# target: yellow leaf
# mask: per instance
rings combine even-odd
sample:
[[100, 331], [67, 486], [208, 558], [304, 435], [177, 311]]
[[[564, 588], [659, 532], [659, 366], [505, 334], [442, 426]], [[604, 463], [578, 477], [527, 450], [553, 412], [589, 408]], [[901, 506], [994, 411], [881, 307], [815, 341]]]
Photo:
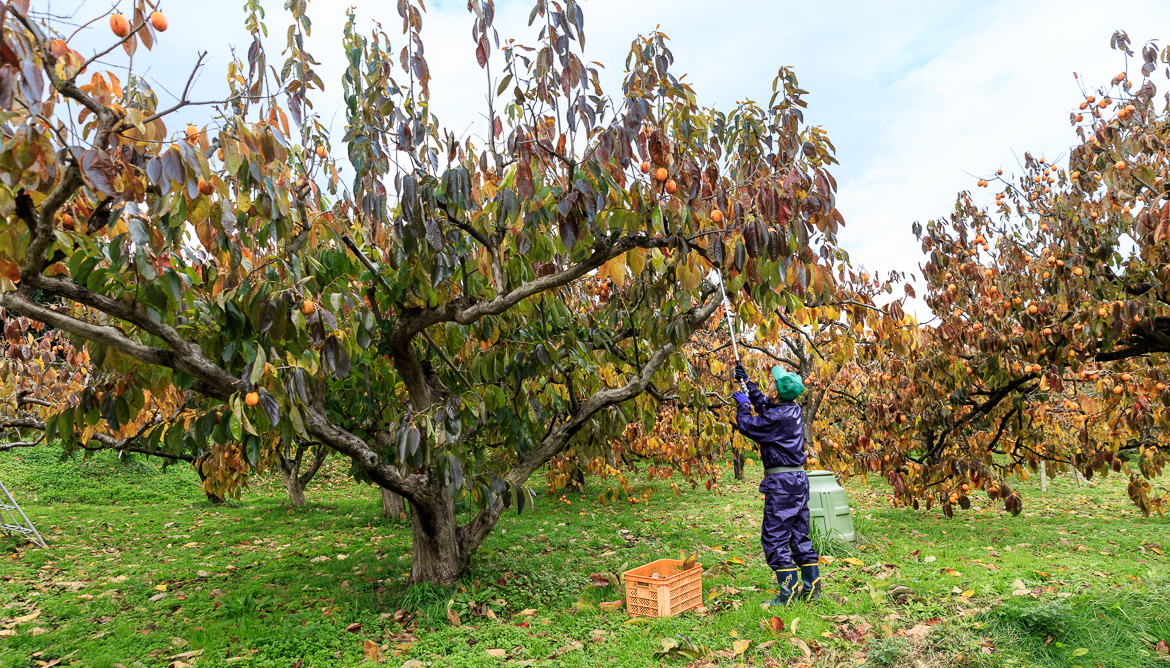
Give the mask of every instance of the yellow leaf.
[[623, 287], [626, 279], [626, 255], [619, 255], [611, 260], [607, 265], [609, 269], [608, 273], [614, 284], [619, 289]]
[[957, 577], [962, 575], [960, 572], [952, 568], [944, 568], [940, 571], [948, 575]]
[[963, 592], [962, 591], [962, 596], [969, 598], [970, 597], [974, 595], [974, 590], [967, 590]]
[[167, 585], [163, 584], [155, 585], [154, 589], [158, 591], [167, 591]]
[[373, 661], [380, 661], [381, 657], [381, 649], [379, 645], [367, 639], [363, 641], [363, 656], [367, 659]]
[[862, 560], [854, 558], [842, 558], [841, 561], [854, 566], [863, 566], [866, 564]]
[[738, 656], [742, 655], [748, 648], [750, 646], [751, 640], [747, 639], [743, 639], [733, 642], [733, 650], [735, 655]]
[[738, 557], [733, 557], [728, 560], [728, 562], [734, 564], [741, 565], [746, 564], [744, 560]]
[[632, 275], [636, 276], [641, 273], [645, 266], [644, 249], [639, 248], [630, 251], [627, 255], [626, 263], [630, 270]]
[[738, 638], [738, 631], [733, 629], [734, 630], [729, 631], [729, 635], [733, 638]]
[[1073, 651], [1071, 655], [1078, 657], [1087, 654], [1089, 650], [1086, 648], [1078, 648]]

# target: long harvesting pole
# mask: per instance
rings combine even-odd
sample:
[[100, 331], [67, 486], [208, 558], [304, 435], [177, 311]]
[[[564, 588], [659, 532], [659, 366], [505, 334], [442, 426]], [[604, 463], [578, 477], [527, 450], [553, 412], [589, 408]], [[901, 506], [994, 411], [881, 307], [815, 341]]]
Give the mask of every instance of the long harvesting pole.
[[[719, 271], [719, 281], [725, 313], [725, 317], [729, 331], [733, 348], [733, 353], [737, 364], [740, 363], [732, 319], [730, 312], [730, 305], [727, 299], [721, 269]], [[741, 390], [746, 392], [747, 390], [745, 381], [740, 381]]]

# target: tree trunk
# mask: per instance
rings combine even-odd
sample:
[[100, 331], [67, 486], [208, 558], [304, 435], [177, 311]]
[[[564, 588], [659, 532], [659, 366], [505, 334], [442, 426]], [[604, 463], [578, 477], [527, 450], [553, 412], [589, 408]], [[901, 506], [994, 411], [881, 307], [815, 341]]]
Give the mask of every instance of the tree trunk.
[[301, 482], [296, 470], [287, 470], [282, 467], [281, 474], [288, 495], [290, 507], [297, 508], [304, 506], [306, 500], [304, 492], [306, 485]]
[[328, 452], [324, 446], [318, 446], [317, 452], [312, 463], [308, 469], [302, 472], [301, 468], [304, 454], [311, 448], [311, 444], [298, 444], [295, 456], [291, 459], [286, 458], [283, 453], [280, 455], [279, 468], [289, 499], [290, 507], [296, 508], [303, 507], [306, 501], [304, 490], [317, 472], [327, 456]]
[[470, 554], [463, 543], [458, 526], [454, 502], [447, 487], [433, 486], [424, 503], [411, 502], [412, 543], [413, 549], [411, 580], [416, 583], [427, 582], [445, 585], [453, 584], [470, 561]]
[[746, 459], [746, 450], [733, 450], [734, 479], [741, 481], [745, 479], [744, 471]]
[[406, 520], [406, 507], [404, 497], [384, 488], [380, 488], [381, 492], [382, 511], [385, 518], [392, 519]]

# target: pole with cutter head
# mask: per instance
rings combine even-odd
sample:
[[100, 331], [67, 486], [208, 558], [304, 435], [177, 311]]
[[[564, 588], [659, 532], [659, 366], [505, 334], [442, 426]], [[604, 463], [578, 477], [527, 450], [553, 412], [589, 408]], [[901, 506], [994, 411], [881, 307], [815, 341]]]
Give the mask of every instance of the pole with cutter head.
[[[725, 315], [731, 339], [733, 349], [733, 353], [737, 365], [740, 363], [732, 319], [730, 311], [730, 304], [726, 295], [721, 269], [718, 272], [722, 299], [725, 311]], [[747, 392], [746, 381], [740, 381], [740, 387], [742, 391]]]

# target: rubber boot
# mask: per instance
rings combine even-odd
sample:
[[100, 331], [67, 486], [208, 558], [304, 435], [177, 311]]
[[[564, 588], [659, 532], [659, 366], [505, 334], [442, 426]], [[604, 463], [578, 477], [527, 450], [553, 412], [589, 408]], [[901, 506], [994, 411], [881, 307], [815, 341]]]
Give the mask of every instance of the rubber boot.
[[799, 579], [799, 570], [797, 566], [781, 567], [776, 572], [778, 587], [778, 595], [772, 600], [764, 603], [765, 607], [787, 606], [796, 598]]
[[815, 601], [821, 599], [821, 586], [819, 570], [819, 566], [817, 562], [800, 565], [800, 570], [802, 585], [802, 589], [800, 599], [804, 601]]

